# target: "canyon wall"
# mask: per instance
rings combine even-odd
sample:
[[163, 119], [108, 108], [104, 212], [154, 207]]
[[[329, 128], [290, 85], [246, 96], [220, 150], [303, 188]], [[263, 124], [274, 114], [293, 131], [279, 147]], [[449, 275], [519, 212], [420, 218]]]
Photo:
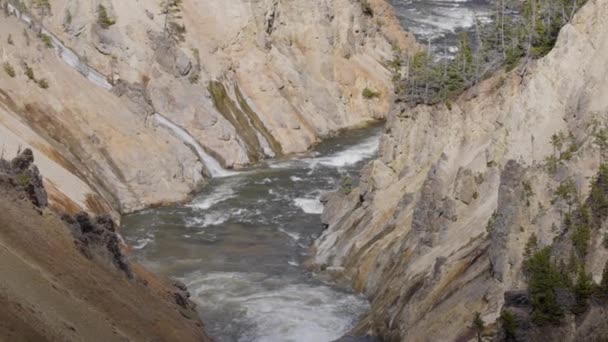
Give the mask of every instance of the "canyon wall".
[[0, 158], [0, 269], [1, 274], [0, 285], [0, 340], [8, 341], [211, 341], [206, 335], [195, 308], [184, 285], [180, 283], [171, 284], [150, 274], [137, 265], [128, 261], [120, 249], [116, 227], [109, 215], [91, 216], [84, 212], [74, 216], [57, 214], [47, 209], [47, 194], [31, 150], [25, 149], [11, 161]]
[[[395, 51], [414, 48], [413, 39], [402, 31], [389, 5], [383, 0], [362, 3], [354, 0], [327, 1], [185, 1], [175, 10], [164, 11], [159, 1], [149, 0], [134, 2], [102, 0], [97, 1], [51, 0], [48, 7], [34, 1], [25, 1], [25, 9], [18, 1], [6, 0], [1, 2], [5, 9], [0, 17], [2, 62], [15, 70], [14, 78], [0, 70], [0, 142], [6, 154], [14, 155], [19, 148], [30, 147], [35, 150], [54, 206], [70, 212], [82, 208], [95, 212], [113, 211], [116, 215], [152, 205], [183, 200], [204, 183], [205, 175], [222, 175], [221, 168], [240, 168], [269, 157], [306, 151], [324, 137], [383, 118], [389, 108], [392, 91], [392, 74], [388, 67]], [[373, 96], [362, 96], [366, 88]]]
[[[605, 62], [608, 55], [608, 1], [592, 0], [562, 29], [555, 47], [547, 56], [526, 66], [522, 77], [521, 70], [496, 75], [470, 90], [449, 105], [407, 107], [397, 104], [390, 114], [385, 133], [381, 140], [379, 157], [364, 168], [359, 186], [351, 191], [340, 191], [331, 195], [322, 218], [328, 228], [315, 244], [317, 266], [347, 280], [371, 299], [372, 309], [353, 332], [378, 335], [389, 341], [445, 341], [474, 339], [472, 324], [475, 312], [480, 312], [482, 319], [496, 330], [496, 322], [505, 301], [505, 292], [528, 288], [522, 267], [527, 242], [534, 233], [541, 247], [554, 244], [554, 257], [563, 260], [571, 255], [570, 232], [561, 221], [568, 207], [556, 195], [557, 187], [572, 178], [581, 199], [587, 198], [593, 177], [606, 159], [605, 146], [598, 142], [597, 133], [608, 125], [608, 67]], [[591, 314], [577, 323], [570, 317], [565, 327], [532, 332], [529, 340], [591, 340], [607, 336], [606, 323], [600, 319], [599, 327], [587, 322], [601, 316]], [[600, 280], [608, 252], [601, 244], [608, 227], [605, 222], [591, 233], [589, 252], [583, 263], [596, 281]], [[568, 158], [552, 142], [552, 135], [560, 133], [571, 142]]]

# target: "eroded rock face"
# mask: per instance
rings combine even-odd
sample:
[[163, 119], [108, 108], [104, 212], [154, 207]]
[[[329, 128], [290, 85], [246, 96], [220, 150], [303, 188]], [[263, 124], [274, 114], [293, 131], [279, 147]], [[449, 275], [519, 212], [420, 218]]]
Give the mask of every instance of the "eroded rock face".
[[129, 278], [133, 279], [133, 274], [131, 267], [122, 251], [120, 241], [117, 234], [114, 221], [109, 215], [102, 215], [92, 218], [88, 213], [82, 212], [72, 217], [66, 214], [62, 218], [71, 230], [74, 236], [76, 244], [81, 252], [89, 259], [97, 258], [112, 264]]
[[[32, 66], [37, 78], [45, 78], [51, 86], [44, 91], [20, 73], [16, 78], [0, 78], [0, 90], [12, 89], [0, 96], [0, 116], [20, 118], [22, 129], [3, 119], [2, 128], [18, 134], [8, 138], [12, 149], [20, 145], [29, 146], [49, 158], [39, 165], [57, 188], [51, 192], [52, 203], [88, 210], [87, 197], [94, 196], [117, 213], [134, 211], [149, 205], [185, 200], [203, 181], [204, 162], [175, 135], [149, 118], [158, 112], [183, 129], [226, 168], [239, 168], [271, 156], [305, 151], [321, 139], [345, 128], [357, 127], [386, 116], [393, 90], [392, 73], [387, 67], [396, 49], [409, 51], [416, 47], [413, 38], [403, 32], [389, 4], [384, 0], [369, 0], [374, 16], [364, 10], [359, 0], [317, 1], [246, 1], [184, 0], [178, 16], [163, 16], [157, 0], [145, 0], [135, 3], [113, 0], [103, 1], [111, 26], [99, 23], [98, 4], [81, 0], [57, 0], [52, 3], [52, 11], [41, 18], [39, 13], [26, 13], [37, 23], [42, 22], [50, 34], [64, 45], [46, 49], [43, 42], [23, 35], [23, 29], [29, 27], [13, 15], [0, 22], [0, 29], [13, 37], [14, 43], [5, 48], [6, 61], [15, 66], [25, 62]], [[366, 99], [361, 95], [366, 87], [382, 94], [378, 99]], [[73, 177], [60, 177], [57, 172], [46, 172], [46, 167], [61, 168]], [[62, 195], [73, 202], [68, 205]]]
[[33, 164], [34, 160], [34, 156], [31, 149], [25, 149], [18, 155], [9, 162], [2, 159], [0, 161], [0, 182], [6, 182], [23, 190], [27, 195], [30, 201], [37, 207], [42, 209], [46, 207], [48, 203], [48, 196], [43, 184], [42, 178], [36, 165]]
[[[608, 126], [608, 102], [604, 94], [608, 89], [608, 67], [602, 62], [608, 55], [608, 2], [596, 0], [587, 3], [570, 23], [563, 28], [554, 50], [542, 59], [531, 64], [524, 78], [515, 73], [496, 75], [465, 94], [449, 108], [442, 106], [395, 107], [388, 119], [387, 132], [381, 140], [379, 158], [363, 171], [360, 187], [351, 192], [364, 194], [359, 202], [342, 195], [330, 196], [322, 219], [329, 227], [315, 244], [317, 269], [343, 269], [343, 277], [350, 278], [355, 288], [367, 294], [372, 302], [372, 310], [355, 329], [361, 336], [371, 332], [389, 341], [428, 341], [467, 340], [473, 335], [470, 328], [475, 312], [480, 312], [486, 324], [497, 321], [504, 304], [522, 313], [522, 323], [528, 320], [527, 298], [508, 292], [527, 287], [522, 267], [526, 244], [534, 233], [542, 247], [556, 242], [554, 254], [569, 255], [572, 242], [561, 224], [566, 204], [555, 200], [555, 188], [571, 177], [582, 199], [588, 195], [590, 180], [605, 160], [604, 153], [593, 138], [595, 129]], [[579, 148], [572, 159], [560, 162], [555, 173], [546, 171], [545, 159], [555, 153], [550, 136], [560, 131], [573, 136]], [[608, 254], [598, 241], [606, 228], [605, 224], [592, 232], [590, 253], [585, 260], [587, 271], [599, 280]], [[595, 336], [604, 323], [589, 317], [575, 329], [555, 330], [549, 336], [569, 341]], [[387, 168], [396, 176], [389, 187], [369, 185], [385, 177]], [[542, 340], [543, 332], [534, 330], [521, 335]], [[604, 309], [593, 306], [595, 314]]]

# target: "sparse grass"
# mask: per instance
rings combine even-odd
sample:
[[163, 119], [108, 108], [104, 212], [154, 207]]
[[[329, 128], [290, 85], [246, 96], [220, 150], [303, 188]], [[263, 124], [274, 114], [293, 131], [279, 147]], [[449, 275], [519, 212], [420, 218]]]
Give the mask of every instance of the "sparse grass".
[[372, 90], [371, 89], [366, 87], [362, 92], [362, 96], [366, 99], [370, 100], [371, 99], [378, 98], [380, 95], [380, 93]]
[[40, 88], [44, 89], [48, 89], [49, 88], [49, 84], [47, 80], [45, 79], [41, 79], [37, 81], [38, 84]]
[[3, 65], [4, 71], [5, 69], [6, 74], [12, 78], [13, 78], [17, 75], [16, 74], [14, 67], [8, 62], [5, 62]]
[[116, 22], [114, 19], [110, 18], [106, 8], [101, 4], [99, 4], [97, 13], [98, 15], [98, 20], [97, 18], [98, 23], [102, 28], [106, 29], [115, 24]]

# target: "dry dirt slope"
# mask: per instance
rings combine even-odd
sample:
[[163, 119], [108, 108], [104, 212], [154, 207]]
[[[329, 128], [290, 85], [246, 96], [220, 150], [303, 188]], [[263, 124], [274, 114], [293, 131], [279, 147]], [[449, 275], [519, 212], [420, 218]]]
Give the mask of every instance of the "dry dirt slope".
[[184, 318], [173, 302], [168, 288], [153, 277], [135, 269], [138, 280], [128, 280], [124, 274], [88, 259], [76, 249], [70, 232], [57, 215], [46, 210], [41, 214], [20, 192], [0, 182], [0, 300], [0, 341], [203, 341], [208, 340], [198, 322]]

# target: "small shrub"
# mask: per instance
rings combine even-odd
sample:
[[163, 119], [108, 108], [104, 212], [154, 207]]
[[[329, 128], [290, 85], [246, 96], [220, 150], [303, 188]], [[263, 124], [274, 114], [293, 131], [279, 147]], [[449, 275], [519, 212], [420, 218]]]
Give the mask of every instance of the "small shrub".
[[557, 173], [559, 167], [561, 162], [560, 161], [555, 155], [549, 155], [545, 160], [545, 169], [549, 174], [554, 175]]
[[379, 92], [376, 92], [366, 87], [362, 92], [362, 96], [366, 99], [370, 99], [377, 98], [381, 95], [380, 94]]
[[43, 89], [48, 89], [49, 87], [48, 81], [45, 79], [41, 79], [37, 82], [39, 86], [39, 87]]
[[47, 48], [51, 48], [53, 47], [52, 40], [50, 36], [46, 34], [40, 34], [40, 37]]
[[26, 63], [24, 66], [24, 73], [28, 78], [30, 80], [36, 81], [33, 69], [28, 65]]
[[481, 317], [481, 313], [477, 312], [476, 311], [473, 322], [472, 327], [476, 334], [477, 338], [478, 341], [482, 341], [482, 335], [485, 329], [485, 323]]
[[115, 20], [109, 17], [107, 10], [102, 4], [99, 4], [97, 14], [98, 14], [98, 18], [97, 19], [98, 23], [102, 28], [106, 29], [115, 24], [116, 22]]
[[15, 69], [13, 67], [9, 62], [5, 62], [3, 66], [5, 71], [9, 77], [14, 78], [16, 75]]
[[72, 15], [70, 11], [66, 9], [63, 24], [64, 30], [67, 31], [72, 23], [73, 19]]
[[504, 333], [507, 340], [510, 340], [515, 338], [517, 327], [518, 329], [518, 324], [517, 320], [511, 311], [507, 310], [503, 310], [500, 317], [501, 327]]
[[17, 182], [20, 186], [24, 187], [28, 185], [30, 181], [30, 179], [29, 175], [25, 172], [21, 173], [17, 176]]
[[347, 195], [351, 193], [354, 187], [353, 180], [351, 177], [346, 177], [342, 179], [340, 185], [340, 190], [343, 194]]

